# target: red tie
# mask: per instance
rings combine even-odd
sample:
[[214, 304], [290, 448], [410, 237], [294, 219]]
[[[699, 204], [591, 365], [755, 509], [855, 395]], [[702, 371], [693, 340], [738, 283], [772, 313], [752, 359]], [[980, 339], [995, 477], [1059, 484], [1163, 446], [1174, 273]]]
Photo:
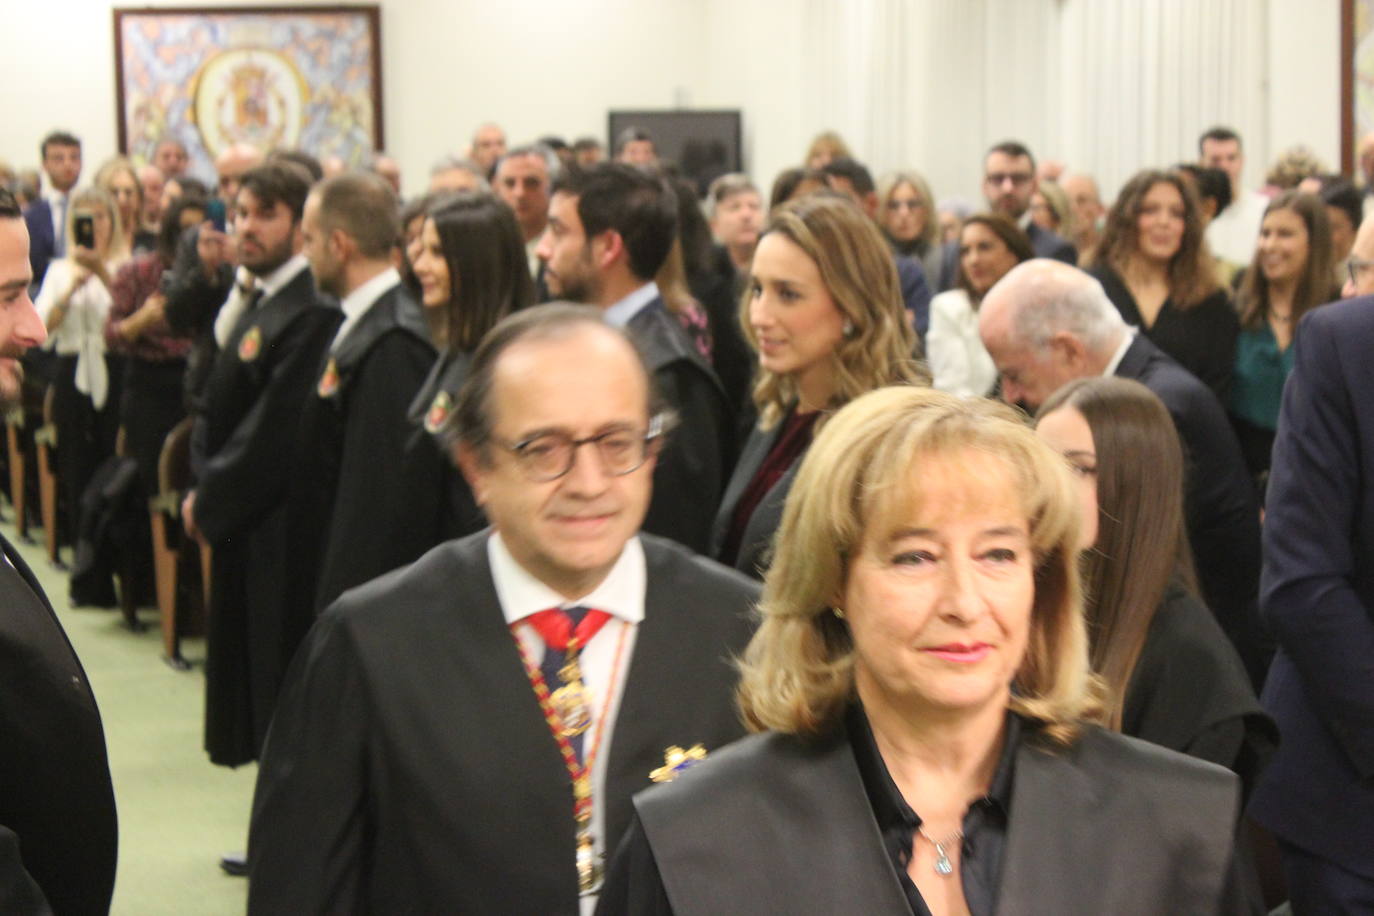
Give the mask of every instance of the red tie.
[[565, 654], [571, 639], [575, 638], [577, 649], [583, 649], [609, 619], [611, 615], [604, 611], [578, 607], [569, 609], [553, 608], [535, 613], [526, 618], [539, 634], [548, 648]]

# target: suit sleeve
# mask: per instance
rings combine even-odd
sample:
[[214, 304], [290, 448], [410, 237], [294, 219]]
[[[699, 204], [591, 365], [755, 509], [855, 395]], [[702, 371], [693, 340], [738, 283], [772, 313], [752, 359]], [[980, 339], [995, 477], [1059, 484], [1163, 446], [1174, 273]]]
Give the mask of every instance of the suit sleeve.
[[259, 358], [271, 361], [265, 386], [256, 402], [224, 444], [212, 455], [207, 455], [196, 491], [196, 523], [213, 545], [244, 529], [281, 503], [289, 473], [289, 459], [294, 453], [301, 407], [333, 333], [337, 315], [324, 309], [308, 309], [274, 338]]
[[1357, 566], [1352, 540], [1368, 533], [1359, 515], [1362, 492], [1370, 485], [1362, 478], [1358, 423], [1351, 390], [1345, 383], [1357, 367], [1346, 366], [1329, 326], [1311, 321], [1304, 323], [1295, 343], [1295, 366], [1284, 393], [1273, 457], [1264, 537], [1265, 561], [1261, 602], [1279, 644], [1294, 662], [1313, 707], [1363, 778], [1374, 776], [1374, 615], [1354, 588]]
[[1267, 662], [1263, 625], [1258, 614], [1257, 597], [1260, 568], [1260, 535], [1259, 510], [1232, 429], [1214, 395], [1203, 386], [1193, 385], [1179, 395], [1184, 401], [1181, 409], [1172, 410], [1188, 461], [1186, 496], [1189, 535], [1197, 562], [1198, 577], [1205, 601], [1240, 654], [1253, 681], [1261, 683]]
[[400, 330], [388, 332], [373, 346], [347, 388], [347, 419], [336, 494], [317, 594], [317, 608], [327, 606], [347, 589], [410, 562], [433, 545], [428, 526], [414, 524], [417, 516], [432, 514], [435, 500], [442, 499], [442, 455], [434, 448], [407, 449], [413, 428], [407, 408], [424, 382], [436, 358], [430, 345]]
[[365, 679], [351, 633], [338, 614], [321, 618], [295, 657], [270, 728], [261, 759], [254, 796], [248, 848], [250, 874], [248, 912], [254, 914], [304, 914], [364, 912], [366, 908], [361, 896], [367, 796], [366, 737], [372, 712], [365, 690]]
[[716, 509], [720, 502], [729, 469], [731, 445], [723, 399], [709, 378], [686, 360], [678, 360], [656, 373], [656, 381], [665, 400], [677, 412], [679, 423], [658, 458], [654, 476], [654, 494], [642, 528], [646, 531], [673, 539], [699, 553], [707, 553]]

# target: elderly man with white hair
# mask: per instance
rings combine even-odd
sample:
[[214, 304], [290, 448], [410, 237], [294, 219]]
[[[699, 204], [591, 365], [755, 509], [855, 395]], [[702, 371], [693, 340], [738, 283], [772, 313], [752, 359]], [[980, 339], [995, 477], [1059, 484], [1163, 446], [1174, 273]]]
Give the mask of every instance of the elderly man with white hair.
[[1137, 380], [1152, 390], [1170, 411], [1189, 462], [1186, 498], [1189, 533], [1203, 595], [1245, 662], [1255, 684], [1261, 683], [1271, 650], [1256, 610], [1260, 559], [1259, 508], [1238, 445], [1222, 407], [1211, 390], [1123, 321], [1098, 282], [1083, 271], [1058, 261], [1037, 258], [1015, 267], [988, 292], [979, 310], [979, 333], [1001, 376], [1003, 398], [1032, 412], [1059, 387], [1075, 378], [1112, 375]]

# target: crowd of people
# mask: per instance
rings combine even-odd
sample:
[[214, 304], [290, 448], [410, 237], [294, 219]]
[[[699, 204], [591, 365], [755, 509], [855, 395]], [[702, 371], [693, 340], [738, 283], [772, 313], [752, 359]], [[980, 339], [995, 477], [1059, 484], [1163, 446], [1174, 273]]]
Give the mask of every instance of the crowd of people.
[[[249, 878], [249, 912], [1111, 912], [1359, 912], [1374, 906], [1374, 586], [1364, 571], [1374, 513], [1363, 483], [1374, 449], [1360, 395], [1374, 315], [1374, 221], [1363, 221], [1367, 192], [1304, 155], [1285, 155], [1262, 192], [1243, 187], [1243, 139], [1223, 126], [1202, 133], [1195, 162], [1144, 167], [1106, 201], [1094, 179], [1005, 140], [984, 151], [983, 208], [939, 200], [916, 169], [875, 178], [839, 135], [828, 131], [770, 184], [737, 172], [716, 177], [703, 197], [636, 127], [610, 145], [548, 137], [518, 147], [484, 123], [467, 149], [436, 161], [425, 189], [403, 196], [396, 161], [380, 153], [365, 168], [237, 143], [217, 151], [213, 182], [189, 176], [183, 144], [165, 139], [145, 164], [116, 156], [83, 186], [80, 139], [59, 130], [41, 141], [42, 187], [0, 191], [0, 392], [10, 403], [47, 404], [55, 427], [62, 541], [86, 539], [119, 462], [137, 499], [157, 494], [170, 436], [189, 442], [183, 548], [208, 555], [205, 748], [215, 765], [260, 764], [246, 852], [220, 864]], [[36, 582], [6, 543], [0, 647], [23, 663], [0, 683], [0, 909], [82, 913], [108, 910], [115, 864], [115, 811], [95, 699]], [[118, 527], [125, 542], [92, 547], [138, 554], [148, 538]]]

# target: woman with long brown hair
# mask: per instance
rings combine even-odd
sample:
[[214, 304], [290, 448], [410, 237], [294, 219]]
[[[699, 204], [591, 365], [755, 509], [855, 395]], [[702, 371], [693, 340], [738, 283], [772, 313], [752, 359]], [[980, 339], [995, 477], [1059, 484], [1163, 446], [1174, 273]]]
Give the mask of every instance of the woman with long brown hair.
[[1246, 271], [1236, 300], [1241, 329], [1234, 356], [1235, 386], [1228, 404], [1249, 470], [1262, 483], [1267, 474], [1283, 388], [1293, 365], [1292, 343], [1301, 318], [1311, 309], [1340, 297], [1332, 281], [1332, 246], [1329, 220], [1324, 203], [1314, 195], [1289, 190], [1273, 200], [1265, 210], [1254, 258]]
[[779, 207], [771, 216], [755, 254], [740, 312], [746, 338], [759, 355], [753, 398], [759, 417], [731, 478], [714, 522], [710, 555], [750, 575], [761, 576], [789, 487], [815, 432], [831, 414], [861, 394], [884, 385], [924, 381], [922, 370], [912, 356], [916, 344], [902, 298], [895, 262], [877, 226], [845, 196], [823, 190]]
[[1093, 668], [1108, 686], [1107, 723], [1113, 730], [1223, 765], [1240, 775], [1247, 791], [1275, 738], [1273, 726], [1260, 708], [1240, 659], [1198, 594], [1183, 507], [1184, 456], [1169, 411], [1150, 390], [1133, 380], [1089, 377], [1066, 384], [1047, 400], [1036, 419], [1038, 436], [1066, 459], [1078, 482], [1083, 511], [1082, 565]]
[[1203, 238], [1204, 226], [1194, 184], [1177, 171], [1145, 170], [1132, 177], [1123, 187], [1107, 216], [1102, 236], [1088, 266], [1127, 323], [1132, 325], [1216, 392], [1224, 404], [1230, 390], [1238, 321], [1225, 292], [1217, 282], [1215, 265]]

